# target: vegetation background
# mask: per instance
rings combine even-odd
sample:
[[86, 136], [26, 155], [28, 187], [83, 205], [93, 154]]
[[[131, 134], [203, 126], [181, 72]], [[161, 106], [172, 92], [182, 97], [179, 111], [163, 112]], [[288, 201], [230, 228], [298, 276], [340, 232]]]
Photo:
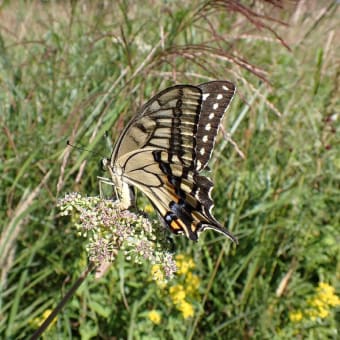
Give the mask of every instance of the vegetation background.
[[[340, 242], [339, 178], [340, 170], [339, 135], [339, 88], [340, 84], [339, 51], [339, 5], [337, 1], [238, 1], [234, 0], [152, 1], [18, 1], [1, 1], [0, 10], [0, 169], [1, 173], [0, 210], [1, 229], [0, 252], [1, 283], [0, 304], [0, 339], [27, 339], [53, 308], [87, 265], [84, 239], [79, 237], [71, 221], [60, 218], [55, 202], [67, 192], [76, 191], [89, 195], [98, 195], [99, 160], [110, 155], [110, 148], [103, 137], [107, 130], [114, 141], [124, 125], [143, 103], [161, 89], [176, 83], [198, 84], [212, 79], [227, 79], [237, 84], [238, 91], [224, 122], [224, 134], [220, 134], [211, 165], [214, 180], [215, 216], [240, 239], [238, 247], [214, 232], [205, 232], [196, 244], [182, 237], [174, 238], [180, 273], [164, 288], [151, 281], [150, 266], [133, 264], [121, 257], [100, 280], [90, 276], [44, 335], [46, 339], [160, 339], [293, 339], [338, 339], [339, 334]], [[95, 152], [66, 147], [67, 139]], [[180, 292], [187, 305], [186, 312], [175, 304]]]

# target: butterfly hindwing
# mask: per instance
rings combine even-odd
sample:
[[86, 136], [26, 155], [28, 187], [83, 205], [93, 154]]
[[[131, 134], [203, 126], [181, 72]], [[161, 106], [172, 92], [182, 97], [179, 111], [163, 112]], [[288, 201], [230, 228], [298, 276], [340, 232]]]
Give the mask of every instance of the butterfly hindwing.
[[[205, 229], [213, 229], [235, 240], [233, 236], [219, 224], [212, 214], [213, 201], [211, 195], [213, 185], [212, 181], [199, 173], [206, 167], [212, 152], [221, 119], [230, 102], [235, 91], [234, 85], [226, 81], [214, 81], [197, 86], [185, 85], [178, 85], [162, 91], [145, 104], [139, 112], [129, 123], [118, 140], [111, 157], [110, 164], [110, 170], [114, 184], [121, 187], [122, 197], [130, 186], [136, 187], [147, 196], [158, 212], [165, 225], [176, 234], [183, 233], [191, 240], [197, 240], [199, 233]], [[129, 200], [125, 197], [121, 198], [127, 208]]]
[[[161, 160], [163, 156], [167, 156], [165, 151], [151, 148], [147, 148], [140, 152], [131, 152], [129, 158], [126, 158], [125, 171], [124, 176], [128, 184], [135, 186], [147, 196], [163, 220], [165, 225], [172, 231], [177, 234], [183, 233], [192, 240], [197, 240], [199, 231], [200, 232], [206, 228], [211, 228], [226, 234], [231, 237], [220, 225], [211, 214], [212, 202], [210, 194], [213, 184], [209, 179], [194, 172], [177, 163], [166, 163]], [[142, 159], [145, 164], [142, 167], [140, 164]], [[139, 176], [140, 172], [143, 172], [143, 177]]]

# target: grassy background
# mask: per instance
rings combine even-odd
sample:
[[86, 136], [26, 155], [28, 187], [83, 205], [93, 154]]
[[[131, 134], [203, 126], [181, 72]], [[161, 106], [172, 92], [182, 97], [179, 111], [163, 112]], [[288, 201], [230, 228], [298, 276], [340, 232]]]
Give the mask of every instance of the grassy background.
[[[229, 138], [219, 138], [211, 165], [215, 186], [215, 216], [240, 239], [237, 247], [213, 232], [204, 233], [197, 244], [180, 237], [174, 238], [177, 251], [196, 262], [192, 272], [200, 278], [199, 288], [189, 299], [196, 313], [193, 318], [184, 319], [171, 300], [168, 288], [160, 288], [150, 280], [150, 267], [137, 266], [120, 258], [100, 281], [89, 277], [46, 334], [49, 339], [181, 338], [260, 339], [336, 339], [340, 320], [339, 309], [330, 308], [328, 317], [309, 318], [306, 312], [320, 282], [325, 282], [339, 290], [340, 267], [339, 262], [339, 190], [340, 156], [336, 131], [339, 123], [339, 38], [335, 36], [339, 23], [339, 7], [335, 1], [290, 2], [283, 9], [261, 1], [242, 6], [235, 1], [189, 1], [185, 3], [161, 0], [136, 2], [46, 1], [3, 1], [0, 8], [0, 65], [1, 225], [0, 258], [1, 263], [0, 338], [25, 339], [36, 329], [36, 325], [56, 304], [86, 266], [85, 240], [78, 237], [71, 223], [59, 217], [55, 206], [57, 198], [71, 191], [79, 191], [88, 195], [98, 195], [99, 160], [110, 155], [111, 148], [103, 137], [107, 130], [114, 141], [124, 125], [142, 103], [160, 90], [175, 83], [198, 83], [214, 79], [226, 79], [237, 83], [238, 91], [224, 123]], [[157, 310], [162, 319], [159, 325], [152, 323], [148, 316], [149, 310]], [[68, 139], [95, 152], [65, 148]], [[169, 285], [191, 285], [178, 275]], [[288, 315], [301, 310], [302, 318], [296, 323]]]

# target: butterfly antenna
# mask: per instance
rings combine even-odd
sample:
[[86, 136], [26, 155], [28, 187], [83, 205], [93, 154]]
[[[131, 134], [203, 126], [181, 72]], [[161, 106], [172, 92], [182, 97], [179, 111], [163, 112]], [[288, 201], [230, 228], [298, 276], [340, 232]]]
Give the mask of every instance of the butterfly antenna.
[[[88, 152], [98, 157], [98, 153], [97, 153], [92, 150], [87, 149], [87, 148], [82, 145], [79, 146], [79, 145], [72, 144], [68, 139], [67, 141], [67, 145], [71, 147], [79, 150]], [[104, 155], [103, 158], [105, 158]]]

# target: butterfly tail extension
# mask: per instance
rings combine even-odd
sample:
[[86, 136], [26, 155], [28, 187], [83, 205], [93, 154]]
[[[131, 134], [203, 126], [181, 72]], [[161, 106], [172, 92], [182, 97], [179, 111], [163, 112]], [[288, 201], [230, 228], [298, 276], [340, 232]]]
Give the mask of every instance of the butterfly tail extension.
[[230, 239], [237, 244], [238, 244], [237, 238], [217, 221], [213, 215], [212, 212], [214, 206], [212, 196], [211, 198], [211, 193], [213, 189], [213, 182], [207, 177], [196, 174], [193, 176], [194, 180], [194, 184], [191, 193], [194, 197], [199, 203], [200, 211], [201, 209], [203, 215], [207, 222], [203, 221], [198, 225], [197, 229], [197, 233], [199, 234], [206, 229], [210, 229], [218, 232], [224, 235]]
[[236, 244], [238, 244], [238, 239], [230, 232], [219, 224], [201, 224], [201, 225], [198, 229], [198, 233], [199, 235], [202, 231], [210, 229], [222, 234], [228, 238]]

